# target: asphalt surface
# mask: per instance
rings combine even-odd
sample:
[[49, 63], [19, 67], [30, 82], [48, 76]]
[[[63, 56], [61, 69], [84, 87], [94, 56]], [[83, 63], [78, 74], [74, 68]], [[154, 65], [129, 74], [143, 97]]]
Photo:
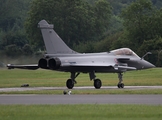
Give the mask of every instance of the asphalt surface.
[[156, 105], [162, 105], [162, 95], [0, 95], [0, 104], [21, 104], [25, 105], [38, 104], [75, 104], [139, 104]]
[[[67, 95], [69, 94], [65, 95], [61, 94], [63, 95], [0, 95], [0, 104], [28, 104], [26, 105], [34, 104], [139, 104], [158, 105], [162, 105], [162, 95], [72, 95], [74, 94]], [[0, 88], [0, 92], [19, 91], [38, 90], [67, 90], [67, 88], [65, 87], [20, 87], [16, 88]], [[162, 89], [162, 86], [125, 86], [124, 90], [125, 89], [130, 89], [134, 90], [143, 89]], [[117, 87], [115, 86], [102, 86], [101, 90], [102, 89], [108, 89], [106, 90], [113, 89], [117, 89]], [[74, 87], [74, 89], [95, 89], [95, 88], [91, 86], [86, 86], [88, 87]]]

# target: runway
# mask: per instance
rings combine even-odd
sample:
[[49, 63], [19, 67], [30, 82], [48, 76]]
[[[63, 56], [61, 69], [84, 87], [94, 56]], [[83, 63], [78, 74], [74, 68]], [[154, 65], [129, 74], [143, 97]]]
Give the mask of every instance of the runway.
[[40, 104], [44, 105], [61, 104], [138, 104], [155, 105], [162, 105], [162, 95], [0, 95], [0, 104], [6, 105], [13, 104], [21, 104], [25, 105]]
[[[34, 95], [0, 95], [0, 104], [28, 104], [26, 105], [35, 104], [141, 104], [162, 105], [162, 95], [77, 95], [73, 94], [69, 95], [36, 95], [32, 94]], [[19, 87], [15, 88], [0, 88], [0, 92], [19, 91], [38, 90], [67, 90], [67, 88], [65, 87]], [[124, 90], [125, 89], [135, 90], [142, 89], [162, 89], [162, 86], [125, 86]], [[95, 88], [91, 86], [87, 86], [85, 87], [75, 87], [72, 89], [77, 90], [82, 90], [82, 89], [86, 90], [91, 89], [95, 89]], [[102, 89], [108, 89], [106, 90], [113, 89], [118, 89], [117, 86], [102, 86], [101, 90]]]
[[[15, 88], [0, 88], [0, 92], [4, 92], [17, 91], [26, 91], [33, 90], [31, 91], [38, 90], [67, 90], [67, 87], [17, 87]], [[125, 86], [124, 89], [136, 90], [141, 89], [162, 89], [162, 86]], [[96, 89], [92, 86], [85, 86], [83, 87], [76, 87], [72, 88], [75, 90], [86, 89], [88, 90], [89, 89]], [[118, 89], [117, 86], [102, 86], [101, 89]]]

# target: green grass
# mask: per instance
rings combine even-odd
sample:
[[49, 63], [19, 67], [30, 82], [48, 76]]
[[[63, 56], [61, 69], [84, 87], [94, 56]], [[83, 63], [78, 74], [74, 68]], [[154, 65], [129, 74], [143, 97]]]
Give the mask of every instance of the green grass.
[[158, 120], [162, 118], [162, 106], [140, 105], [104, 105], [106, 104], [101, 105], [95, 104], [91, 104], [93, 105], [0, 105], [1, 112], [0, 113], [0, 119], [3, 120], [46, 120], [56, 119], [61, 120], [100, 120], [119, 120], [117, 119], [124, 120]]
[[[62, 86], [60, 87], [65, 87], [66, 80], [70, 77], [70, 73], [62, 72], [51, 71], [47, 70], [42, 70], [42, 69], [31, 71], [33, 70], [25, 70], [13, 69], [15, 70], [0, 69], [0, 86], [1, 88], [10, 87], [19, 87], [23, 84], [27, 84], [26, 83], [30, 85], [30, 87], [57, 87]], [[151, 69], [140, 71], [133, 71], [124, 73], [124, 84], [127, 86], [147, 86], [162, 85], [162, 68], [153, 68], [155, 69]], [[101, 90], [92, 89], [90, 90], [72, 90], [73, 95], [74, 94], [162, 94], [162, 89], [149, 89], [139, 90], [119, 89], [99, 89]], [[99, 77], [102, 81], [102, 85], [105, 86], [116, 86], [118, 82], [118, 78], [117, 74], [111, 73], [96, 73], [98, 79]], [[19, 92], [21, 91], [7, 92], [0, 92], [0, 94], [62, 94], [62, 90], [41, 90], [39, 91], [27, 91]], [[93, 81], [88, 80], [90, 79], [88, 74], [80, 74], [77, 78], [77, 84], [74, 86], [93, 86]]]
[[[43, 120], [47, 119], [48, 120], [53, 119], [64, 120], [68, 119], [69, 120], [96, 120], [100, 119], [105, 120], [109, 119], [110, 120], [139, 120], [158, 120], [162, 118], [162, 106], [160, 105], [117, 105], [105, 104], [101, 105], [97, 104], [90, 105], [0, 105], [0, 120]], [[22, 84], [27, 83], [32, 87], [50, 86], [54, 87], [57, 86], [65, 86], [65, 81], [69, 78], [70, 74], [68, 73], [43, 70], [30, 71], [30, 70], [12, 70], [0, 69], [0, 88], [9, 87], [20, 87]], [[151, 69], [142, 71], [138, 71], [126, 72], [124, 75], [124, 81], [125, 85], [142, 85], [140, 86], [147, 85], [162, 85], [162, 81], [161, 74], [162, 69], [157, 68], [155, 69]], [[162, 89], [148, 89], [140, 90], [118, 89], [98, 89], [100, 90], [93, 89], [88, 90], [72, 90], [72, 94], [162, 94]], [[104, 86], [113, 86], [118, 83], [118, 79], [117, 74], [96, 74], [98, 78], [102, 80]], [[40, 90], [40, 91], [6, 92], [1, 92], [0, 94], [62, 94], [63, 90]], [[88, 74], [82, 74], [76, 79], [78, 83], [76, 86], [93, 86], [93, 82], [89, 80]]]
[[[59, 72], [46, 70], [33, 70], [35, 71], [29, 70], [23, 70], [13, 69], [15, 70], [0, 69], [0, 86], [1, 88], [8, 87], [19, 87], [23, 84], [26, 83], [30, 84], [31, 87], [46, 86], [53, 86], [51, 87], [58, 86], [65, 86], [66, 80], [70, 77], [70, 73], [63, 72]], [[133, 71], [124, 73], [123, 78], [125, 85], [132, 85], [130, 86], [137, 85], [150, 85], [148, 86], [157, 85], [162, 85], [162, 69], [160, 68], [154, 68], [156, 69], [151, 69], [140, 71]], [[97, 78], [99, 78], [102, 80], [103, 86], [116, 86], [118, 82], [118, 78], [117, 74], [111, 73], [97, 73]], [[89, 80], [89, 75], [87, 74], [80, 74], [76, 79], [78, 84], [74, 85], [77, 86], [93, 86], [93, 82]]]

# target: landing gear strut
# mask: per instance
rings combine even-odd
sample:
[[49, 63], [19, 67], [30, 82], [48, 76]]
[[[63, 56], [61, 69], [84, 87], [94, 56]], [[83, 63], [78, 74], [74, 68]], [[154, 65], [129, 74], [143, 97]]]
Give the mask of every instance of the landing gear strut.
[[77, 83], [75, 80], [75, 78], [81, 73], [77, 73], [77, 75], [75, 72], [71, 72], [71, 79], [68, 79], [66, 83], [66, 85], [68, 89], [71, 89], [75, 86], [73, 85]]
[[123, 78], [123, 74], [122, 73], [118, 73], [119, 82], [117, 86], [119, 88], [124, 88], [124, 83], [122, 83], [123, 81], [122, 76]]
[[90, 80], [94, 80], [94, 86], [96, 89], [100, 89], [102, 85], [102, 83], [100, 79], [96, 79], [95, 72], [94, 71], [89, 73]]

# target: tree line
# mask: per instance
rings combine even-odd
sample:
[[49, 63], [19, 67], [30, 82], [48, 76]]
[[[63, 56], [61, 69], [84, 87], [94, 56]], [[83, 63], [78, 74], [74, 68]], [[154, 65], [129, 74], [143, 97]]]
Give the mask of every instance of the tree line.
[[45, 51], [44, 45], [40, 31], [37, 27], [38, 22], [43, 19], [47, 20], [49, 23], [54, 24], [54, 29], [63, 40], [73, 49], [79, 52], [97, 52], [108, 51], [119, 48], [124, 47], [130, 48], [137, 53], [140, 57], [149, 51], [154, 54], [146, 58], [154, 64], [162, 67], [162, 56], [161, 52], [162, 46], [162, 31], [161, 27], [162, 21], [162, 11], [161, 7], [162, 5], [162, 1], [158, 0], [40, 0], [11, 0], [0, 0], [0, 9], [0, 52], [1, 56], [8, 56], [12, 57], [22, 55], [29, 55], [37, 54], [41, 51]]

